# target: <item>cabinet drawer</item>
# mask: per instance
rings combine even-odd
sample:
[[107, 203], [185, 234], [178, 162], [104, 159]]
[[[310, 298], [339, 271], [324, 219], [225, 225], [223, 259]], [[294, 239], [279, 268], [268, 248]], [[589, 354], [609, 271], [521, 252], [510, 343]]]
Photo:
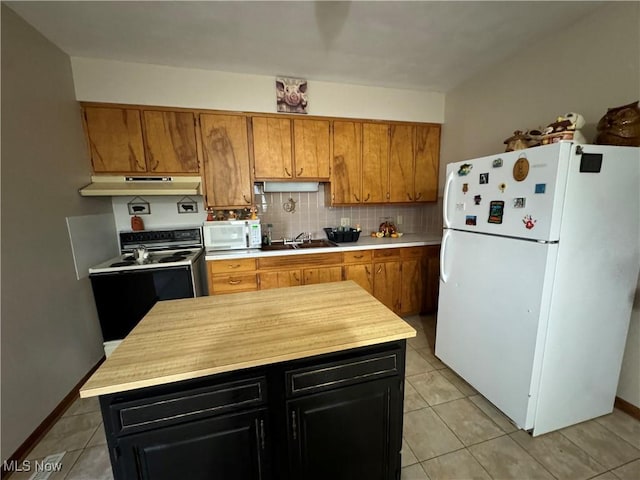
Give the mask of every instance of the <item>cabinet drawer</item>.
[[234, 382], [223, 383], [215, 386], [202, 387], [196, 389], [152, 397], [142, 400], [114, 403], [110, 407], [112, 413], [111, 417], [117, 425], [111, 425], [116, 436], [159, 427], [164, 425], [187, 422], [193, 419], [217, 415], [231, 411], [255, 407], [266, 403], [266, 380], [263, 376]]
[[315, 253], [309, 254], [282, 256], [264, 257], [258, 258], [259, 269], [272, 269], [276, 268], [280, 269], [285, 268], [291, 269], [296, 268], [301, 268], [318, 266], [339, 265], [342, 263], [342, 253]]
[[231, 293], [235, 292], [257, 290], [258, 287], [257, 274], [253, 273], [247, 274], [242, 274], [220, 275], [214, 275], [209, 277], [209, 283], [210, 293], [214, 294], [227, 293]]
[[399, 248], [390, 248], [388, 249], [375, 249], [373, 252], [373, 256], [375, 260], [394, 259], [399, 259], [401, 254], [400, 251], [402, 250]]
[[216, 260], [208, 262], [209, 270], [212, 274], [254, 271], [256, 267], [255, 259], [238, 259], [234, 260]]
[[386, 352], [343, 361], [317, 365], [313, 367], [294, 370], [286, 372], [286, 387], [288, 396], [295, 396], [367, 381], [377, 378], [395, 375], [399, 374], [401, 358], [398, 349]]
[[400, 248], [401, 258], [419, 258], [425, 256], [427, 253], [426, 247], [408, 247], [404, 248]]
[[364, 250], [360, 251], [351, 251], [343, 252], [344, 258], [344, 264], [357, 263], [370, 263], [372, 258], [372, 250]]

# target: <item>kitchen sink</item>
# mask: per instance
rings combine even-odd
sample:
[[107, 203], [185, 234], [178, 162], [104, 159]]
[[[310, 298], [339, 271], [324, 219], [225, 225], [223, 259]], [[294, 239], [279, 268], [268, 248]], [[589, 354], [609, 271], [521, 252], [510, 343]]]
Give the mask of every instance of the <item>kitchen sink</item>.
[[276, 242], [269, 245], [264, 245], [260, 248], [263, 251], [294, 250], [299, 249], [330, 248], [339, 246], [338, 244], [332, 241], [325, 239], [314, 239], [316, 240], [306, 241], [303, 243], [290, 243]]

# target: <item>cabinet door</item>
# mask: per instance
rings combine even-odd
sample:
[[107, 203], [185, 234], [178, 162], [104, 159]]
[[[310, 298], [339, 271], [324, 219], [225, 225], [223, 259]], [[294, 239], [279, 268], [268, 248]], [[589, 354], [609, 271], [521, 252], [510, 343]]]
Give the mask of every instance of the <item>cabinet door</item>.
[[290, 179], [294, 177], [292, 162], [292, 151], [291, 120], [286, 119], [263, 117], [252, 117], [252, 124], [255, 173], [255, 179]]
[[297, 286], [302, 284], [302, 274], [300, 270], [291, 270], [287, 271], [267, 272], [261, 272], [259, 275], [259, 281], [260, 289], [262, 290], [274, 288], [279, 288], [293, 286]]
[[403, 315], [414, 314], [419, 313], [422, 309], [425, 287], [424, 274], [424, 270], [423, 266], [424, 260], [416, 258], [417, 259], [405, 260], [402, 261], [401, 277], [401, 297], [399, 313]]
[[413, 202], [415, 199], [414, 186], [414, 178], [417, 173], [414, 168], [414, 127], [410, 125], [391, 125], [390, 130], [390, 180], [389, 184], [390, 196], [390, 202]]
[[303, 397], [287, 402], [291, 478], [310, 480], [351, 480], [355, 479], [378, 480], [389, 480], [399, 478], [399, 454], [401, 446], [401, 416], [393, 413], [402, 409], [400, 387], [398, 378], [390, 378], [354, 385]]
[[145, 129], [147, 160], [149, 172], [156, 173], [198, 173], [199, 169], [197, 156], [195, 118], [193, 112], [149, 111], [144, 111], [143, 116]]
[[316, 179], [329, 179], [330, 148], [329, 121], [321, 120], [312, 120], [294, 119], [294, 159], [295, 177], [299, 179], [311, 178]]
[[249, 164], [248, 143], [246, 117], [209, 114], [200, 114], [200, 123], [204, 160], [204, 175], [207, 206], [216, 207], [245, 207], [252, 204], [252, 193], [253, 187]]
[[115, 477], [125, 479], [173, 480], [183, 478], [207, 480], [216, 478], [256, 480], [270, 478], [267, 445], [266, 413], [263, 409], [239, 414], [233, 414], [186, 423], [121, 438], [118, 442], [120, 468], [116, 469], [122, 474]]
[[389, 261], [391, 262], [374, 263], [374, 296], [386, 306], [392, 310], [397, 312], [400, 306], [401, 286], [401, 261]]
[[338, 266], [333, 267], [307, 268], [303, 269], [303, 279], [305, 285], [333, 282], [342, 280], [342, 267]]
[[145, 173], [147, 169], [145, 160], [140, 110], [119, 108], [85, 107], [84, 113], [93, 169], [95, 173]]
[[362, 187], [363, 203], [380, 203], [389, 201], [389, 124], [365, 123], [363, 126], [362, 168], [363, 176]]
[[333, 125], [333, 163], [331, 175], [332, 204], [357, 204], [362, 202], [362, 123], [335, 121]]
[[364, 264], [362, 265], [344, 265], [344, 276], [345, 280], [353, 280], [364, 289], [371, 294], [373, 294], [374, 279], [373, 278], [373, 264]]
[[426, 270], [425, 275], [426, 283], [423, 307], [422, 308], [425, 313], [435, 313], [438, 305], [439, 287], [439, 253], [440, 247], [437, 246], [427, 247]]
[[440, 127], [437, 125], [417, 125], [416, 130], [415, 176], [415, 201], [437, 201], [438, 178], [440, 141]]

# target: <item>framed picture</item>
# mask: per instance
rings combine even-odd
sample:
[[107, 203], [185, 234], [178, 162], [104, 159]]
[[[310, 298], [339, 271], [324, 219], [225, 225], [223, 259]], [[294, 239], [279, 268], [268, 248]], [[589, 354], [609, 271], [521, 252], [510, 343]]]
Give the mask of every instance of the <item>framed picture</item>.
[[127, 203], [129, 215], [146, 215], [150, 214], [150, 203], [140, 197], [136, 197]]
[[198, 213], [198, 206], [197, 202], [189, 197], [184, 197], [179, 201], [177, 203], [177, 207], [179, 215], [180, 214], [194, 213]]
[[276, 77], [276, 89], [277, 111], [287, 113], [297, 113], [306, 114], [308, 102], [307, 85], [307, 80], [303, 79], [284, 77]]

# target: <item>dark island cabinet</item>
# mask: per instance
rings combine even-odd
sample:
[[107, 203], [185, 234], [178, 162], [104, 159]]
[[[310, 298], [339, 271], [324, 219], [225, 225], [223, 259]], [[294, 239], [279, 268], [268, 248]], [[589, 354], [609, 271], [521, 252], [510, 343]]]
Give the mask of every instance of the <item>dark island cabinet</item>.
[[177, 478], [235, 480], [288, 480], [340, 479], [395, 480], [400, 479], [403, 387], [406, 341], [392, 342], [227, 373], [101, 396], [100, 401], [115, 479], [139, 479], [160, 480]]

